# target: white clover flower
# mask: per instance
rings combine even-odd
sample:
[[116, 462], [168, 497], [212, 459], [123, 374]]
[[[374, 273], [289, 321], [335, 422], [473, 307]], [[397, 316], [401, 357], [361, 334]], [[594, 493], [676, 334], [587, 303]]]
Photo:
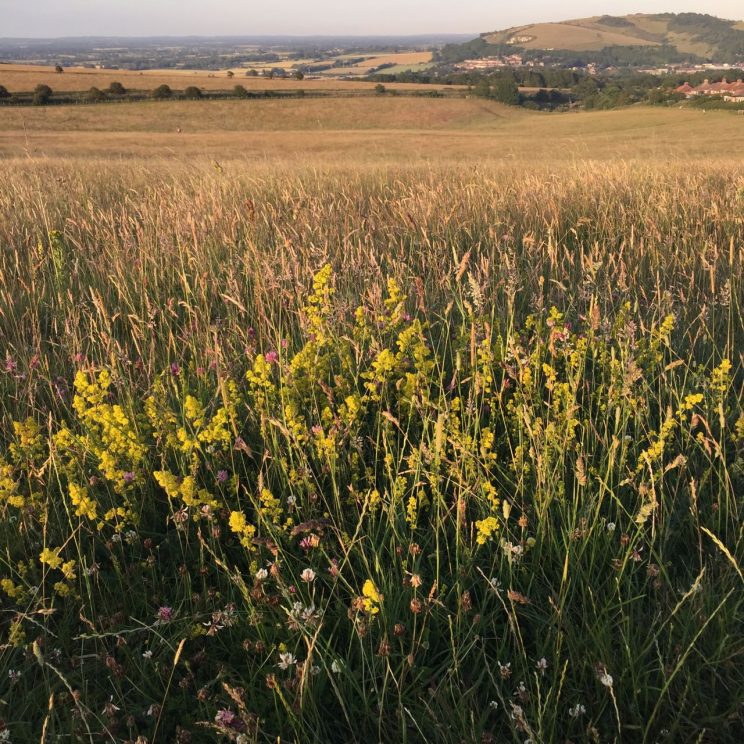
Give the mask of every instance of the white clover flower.
[[151, 659], [153, 655], [153, 651], [150, 649], [148, 649], [142, 653], [142, 657], [146, 659]]
[[334, 674], [340, 674], [342, 670], [342, 667], [340, 663], [336, 660], [332, 661], [331, 670]]
[[316, 576], [315, 572], [311, 568], [307, 568], [302, 571], [301, 575], [301, 579], [306, 582], [310, 583], [315, 580]]
[[292, 654], [288, 652], [284, 653], [280, 653], [279, 657], [280, 661], [277, 665], [280, 669], [285, 670], [297, 663], [297, 658]]
[[494, 700], [489, 701], [489, 707], [494, 711], [498, 709], [499, 705], [498, 701]]
[[574, 706], [569, 708], [568, 712], [570, 717], [574, 718], [578, 718], [586, 713], [586, 707], [582, 704], [578, 703]]
[[548, 667], [548, 663], [546, 659], [543, 657], [537, 662], [536, 663], [536, 668], [540, 671], [543, 676]]
[[615, 531], [616, 527], [616, 523], [614, 522], [608, 522], [606, 526], [607, 531], [611, 533]]
[[599, 675], [599, 680], [604, 687], [613, 688], [613, 679], [611, 675], [604, 669]]
[[268, 578], [269, 573], [268, 573], [267, 569], [263, 568], [262, 568], [258, 570], [257, 569], [255, 576], [255, 578], [259, 581], [263, 581]]

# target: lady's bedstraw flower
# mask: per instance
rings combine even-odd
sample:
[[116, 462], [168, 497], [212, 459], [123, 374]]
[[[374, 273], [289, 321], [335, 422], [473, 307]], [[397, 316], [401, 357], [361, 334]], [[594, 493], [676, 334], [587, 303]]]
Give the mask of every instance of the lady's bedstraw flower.
[[371, 615], [374, 615], [379, 613], [382, 597], [374, 583], [370, 578], [364, 582], [362, 591], [363, 599], [363, 605], [365, 612]]

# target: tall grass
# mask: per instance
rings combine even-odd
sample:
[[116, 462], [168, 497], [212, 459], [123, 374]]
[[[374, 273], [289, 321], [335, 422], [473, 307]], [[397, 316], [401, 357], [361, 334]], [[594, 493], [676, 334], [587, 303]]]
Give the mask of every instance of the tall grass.
[[14, 742], [73, 736], [90, 741], [353, 741], [738, 741], [744, 733], [742, 493], [744, 489], [742, 246], [744, 242], [744, 174], [734, 166], [594, 165], [522, 171], [516, 168], [292, 171], [231, 166], [11, 164], [0, 199], [0, 338], [3, 432], [0, 497], [4, 511], [1, 715]]

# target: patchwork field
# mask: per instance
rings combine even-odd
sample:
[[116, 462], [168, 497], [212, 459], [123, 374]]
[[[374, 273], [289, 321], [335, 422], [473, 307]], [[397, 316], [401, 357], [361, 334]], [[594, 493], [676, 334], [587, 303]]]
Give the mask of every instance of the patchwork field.
[[3, 742], [256, 743], [441, 742], [634, 742], [738, 744], [744, 739], [744, 170], [744, 116], [662, 108], [561, 115], [536, 114], [480, 101], [379, 96], [326, 99], [139, 103], [0, 109], [0, 730]]
[[[253, 77], [246, 76], [245, 70], [235, 70], [231, 79], [227, 70], [216, 72], [185, 70], [149, 70], [140, 72], [125, 70], [100, 70], [84, 68], [66, 68], [62, 74], [55, 73], [54, 69], [30, 65], [0, 64], [0, 84], [12, 93], [33, 91], [37, 85], [44, 84], [59, 92], [74, 92], [85, 91], [92, 87], [108, 88], [112, 82], [120, 82], [129, 90], [151, 90], [163, 84], [179, 89], [193, 85], [206, 90], [229, 90], [239, 83], [251, 91], [284, 90], [331, 91], [370, 91], [374, 89], [374, 83], [329, 79], [309, 79], [300, 81], [293, 79]], [[445, 86], [400, 83], [388, 85], [391, 89], [408, 90], [437, 90]], [[426, 61], [424, 57], [430, 59], [431, 55], [417, 53], [404, 55], [387, 55], [384, 59], [391, 62], [393, 57], [399, 56], [406, 60]], [[376, 61], [369, 64], [365, 63], [356, 68], [345, 68], [345, 74], [363, 75], [368, 68], [382, 62]], [[261, 65], [255, 65], [256, 70], [262, 69]], [[269, 66], [282, 67], [281, 63]]]

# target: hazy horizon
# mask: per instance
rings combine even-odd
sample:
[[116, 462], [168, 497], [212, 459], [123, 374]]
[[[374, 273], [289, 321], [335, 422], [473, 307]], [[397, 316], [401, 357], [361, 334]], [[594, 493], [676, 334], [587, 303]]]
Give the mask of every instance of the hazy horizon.
[[114, 0], [66, 0], [63, 7], [51, 0], [29, 0], [21, 5], [15, 0], [0, 0], [0, 38], [53, 38], [91, 36], [147, 37], [156, 36], [392, 36], [447, 34], [473, 34], [530, 23], [555, 21], [605, 14], [676, 12], [701, 12], [735, 20], [744, 18], [741, 0], [712, 0], [708, 3], [658, 0], [613, 0], [601, 4], [588, 0], [570, 0], [559, 7], [544, 0], [526, 0], [517, 7], [496, 8], [487, 0], [463, 0], [457, 4], [449, 0], [358, 0], [352, 6], [347, 0], [317, 0], [311, 6], [298, 0], [290, 0], [272, 5], [248, 6], [240, 0], [213, 0], [208, 5], [201, 0], [129, 0], [125, 7]]

